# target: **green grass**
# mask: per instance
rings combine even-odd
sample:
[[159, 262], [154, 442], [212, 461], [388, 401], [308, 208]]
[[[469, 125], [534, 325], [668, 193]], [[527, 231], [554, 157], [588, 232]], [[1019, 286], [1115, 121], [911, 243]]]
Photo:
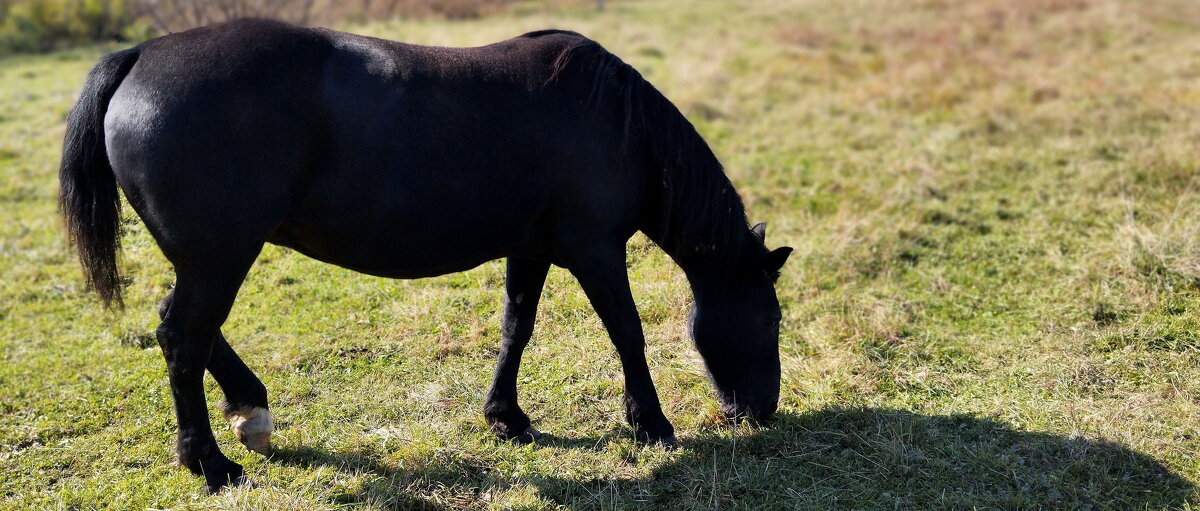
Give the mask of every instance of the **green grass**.
[[[630, 62], [688, 114], [725, 163], [754, 220], [770, 221], [769, 243], [797, 247], [777, 287], [784, 310], [782, 417], [769, 429], [724, 425], [683, 322], [689, 298], [683, 274], [640, 235], [630, 243], [630, 271], [660, 395], [683, 446], [676, 451], [638, 447], [622, 418], [620, 367], [597, 319], [569, 273], [553, 269], [520, 379], [522, 403], [548, 438], [534, 447], [494, 441], [479, 415], [498, 344], [502, 262], [430, 280], [394, 281], [363, 276], [270, 246], [252, 270], [224, 331], [269, 389], [278, 424], [272, 459], [245, 452], [224, 425], [213, 419], [224, 451], [245, 466], [255, 485], [205, 497], [201, 480], [172, 465], [174, 422], [162, 358], [153, 340], [154, 309], [173, 281], [172, 271], [137, 220], [129, 220], [123, 265], [129, 280], [127, 313], [106, 313], [88, 293], [55, 211], [55, 172], [65, 116], [89, 66], [111, 47], [0, 59], [0, 508], [332, 509], [337, 508], [814, 509], [1193, 509], [1200, 504], [1200, 97], [1200, 7], [1183, 0], [852, 0], [629, 1], [597, 13], [588, 9], [548, 10], [527, 3], [487, 20], [371, 23], [357, 32], [426, 44], [476, 45], [551, 26], [584, 32]], [[221, 397], [210, 381], [210, 404]]]

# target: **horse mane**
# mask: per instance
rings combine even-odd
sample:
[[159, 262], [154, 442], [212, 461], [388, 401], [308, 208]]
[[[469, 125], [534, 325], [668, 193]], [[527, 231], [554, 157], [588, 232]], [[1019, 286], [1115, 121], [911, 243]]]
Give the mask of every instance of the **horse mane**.
[[621, 153], [625, 152], [633, 141], [641, 141], [646, 144], [653, 162], [661, 173], [662, 192], [660, 204], [661, 220], [658, 231], [646, 233], [677, 261], [697, 256], [739, 254], [746, 242], [748, 225], [743, 202], [724, 172], [723, 167], [706, 142], [682, 113], [635, 69], [594, 41], [576, 33], [563, 31], [540, 31], [525, 35], [531, 37], [565, 33], [574, 39], [554, 59], [547, 84], [557, 80], [570, 68], [593, 84], [587, 101], [589, 105], [599, 104], [607, 93], [617, 93], [624, 111]]

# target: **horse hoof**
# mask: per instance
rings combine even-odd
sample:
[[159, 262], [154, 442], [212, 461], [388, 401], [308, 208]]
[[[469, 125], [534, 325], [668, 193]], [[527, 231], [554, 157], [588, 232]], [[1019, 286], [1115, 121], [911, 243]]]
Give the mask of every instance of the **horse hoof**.
[[273, 421], [269, 409], [262, 407], [246, 407], [230, 411], [225, 413], [226, 419], [230, 421], [231, 427], [236, 437], [248, 450], [269, 456], [271, 449], [270, 439], [273, 429]]
[[521, 444], [527, 444], [534, 443], [542, 438], [542, 434], [532, 426], [529, 426], [524, 432], [514, 438], [514, 440]]
[[253, 484], [244, 475], [240, 475], [233, 479], [229, 479], [228, 482], [218, 482], [214, 484], [206, 483], [205, 488], [205, 492], [209, 495], [213, 495], [219, 492], [226, 487], [242, 487], [248, 489], [253, 488]]
[[237, 486], [250, 485], [249, 480], [245, 477], [243, 468], [239, 464], [226, 460], [221, 466], [210, 469], [204, 471], [203, 475], [205, 479], [205, 492], [211, 495], [218, 492], [223, 488], [227, 486]]
[[670, 451], [678, 448], [678, 443], [676, 439], [672, 434], [667, 436], [647, 439], [640, 442], [647, 447], [660, 447]]
[[658, 436], [652, 435], [647, 432], [639, 432], [637, 435], [637, 441], [641, 444], [647, 447], [661, 447], [668, 450], [672, 450], [677, 448], [679, 444], [674, 435], [672, 434]]

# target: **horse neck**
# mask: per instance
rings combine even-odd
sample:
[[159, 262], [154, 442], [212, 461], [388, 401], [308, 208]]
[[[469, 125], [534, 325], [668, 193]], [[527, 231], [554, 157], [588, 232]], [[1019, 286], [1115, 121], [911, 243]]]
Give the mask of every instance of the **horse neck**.
[[662, 169], [665, 188], [656, 217], [644, 232], [654, 241], [682, 268], [695, 289], [715, 283], [747, 260], [760, 245], [749, 229], [741, 199], [714, 156], [703, 145], [704, 156], [693, 160], [693, 166]]
[[692, 251], [677, 255], [672, 254], [672, 257], [684, 272], [695, 294], [699, 294], [706, 290], [723, 289], [747, 262], [752, 245], [748, 243], [730, 243], [724, 250], [719, 244], [715, 249], [700, 251]]
[[[699, 236], [688, 239], [673, 239], [657, 229], [644, 230], [646, 234], [667, 253], [684, 272], [694, 293], [699, 294], [705, 290], [719, 289], [742, 267], [752, 258], [754, 250], [760, 246], [746, 225], [743, 212], [740, 207], [712, 219], [725, 224], [705, 229], [692, 229], [692, 233], [703, 233], [709, 236]], [[717, 238], [709, 237], [715, 233], [725, 235]]]
[[698, 131], [676, 107], [632, 68], [621, 63], [616, 67], [627, 74], [627, 79], [620, 88], [626, 112], [625, 137], [634, 136], [644, 145], [652, 163], [645, 170], [653, 174], [650, 178], [662, 185], [657, 215], [642, 229], [679, 264], [689, 276], [689, 280], [727, 273], [757, 245], [749, 229], [742, 200], [725, 174], [722, 165]]

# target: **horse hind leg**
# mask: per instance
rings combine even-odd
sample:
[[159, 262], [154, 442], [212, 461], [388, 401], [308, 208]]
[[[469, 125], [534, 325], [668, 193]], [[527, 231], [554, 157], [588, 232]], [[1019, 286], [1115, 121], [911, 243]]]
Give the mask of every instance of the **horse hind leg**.
[[[271, 437], [274, 427], [273, 418], [267, 405], [266, 390], [259, 381], [258, 385], [262, 387], [260, 399], [252, 396], [234, 400], [235, 392], [226, 389], [230, 386], [221, 383], [221, 379], [217, 379], [226, 395], [226, 399], [221, 402], [219, 406], [237, 438], [248, 450], [265, 455], [271, 454]], [[214, 346], [214, 356], [222, 345], [229, 356], [221, 357], [228, 360], [235, 361], [242, 367], [248, 377], [257, 382], [257, 378], [246, 368], [224, 339], [220, 339], [218, 346]], [[215, 376], [220, 369], [214, 370], [211, 364], [208, 369]], [[240, 378], [232, 375], [227, 379]]]
[[[268, 456], [271, 448], [270, 439], [273, 428], [273, 419], [269, 409], [266, 388], [259, 379], [245, 364], [229, 344], [219, 330], [214, 341], [207, 368], [224, 393], [225, 399], [218, 405], [238, 440], [249, 450]], [[158, 313], [161, 319], [165, 319], [174, 297], [174, 290], [160, 304]]]
[[177, 265], [177, 283], [156, 333], [166, 361], [178, 426], [177, 452], [180, 464], [206, 479], [206, 490], [212, 493], [229, 484], [240, 484], [244, 479], [242, 467], [228, 459], [221, 451], [214, 438], [209, 420], [202, 376], [211, 361], [217, 342], [221, 325], [225, 321], [241, 283], [256, 255], [256, 251], [244, 258], [211, 260], [202, 268], [192, 265]]

